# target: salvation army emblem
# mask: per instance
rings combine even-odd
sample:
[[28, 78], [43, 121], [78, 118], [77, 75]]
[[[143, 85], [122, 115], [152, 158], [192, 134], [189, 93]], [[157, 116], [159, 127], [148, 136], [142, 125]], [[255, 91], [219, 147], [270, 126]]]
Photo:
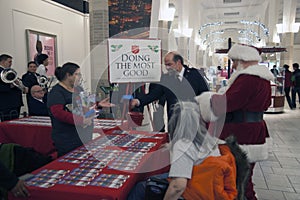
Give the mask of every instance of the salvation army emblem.
[[133, 54], [135, 54], [139, 53], [140, 50], [138, 45], [132, 45], [131, 50]]

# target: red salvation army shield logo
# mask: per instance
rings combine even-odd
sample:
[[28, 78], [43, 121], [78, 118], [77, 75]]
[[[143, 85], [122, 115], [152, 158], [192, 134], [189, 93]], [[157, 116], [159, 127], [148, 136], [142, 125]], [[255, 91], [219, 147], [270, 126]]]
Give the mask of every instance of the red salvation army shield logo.
[[133, 54], [135, 54], [139, 53], [140, 50], [138, 45], [132, 45], [131, 50]]

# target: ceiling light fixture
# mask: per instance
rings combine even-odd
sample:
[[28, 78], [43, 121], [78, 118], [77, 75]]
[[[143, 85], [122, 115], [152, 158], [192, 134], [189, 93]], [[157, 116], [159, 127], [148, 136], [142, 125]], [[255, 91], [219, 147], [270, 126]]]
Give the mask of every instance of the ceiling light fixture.
[[229, 13], [224, 13], [224, 16], [239, 15], [241, 13], [239, 12], [227, 12]]
[[250, 25], [256, 25], [260, 27], [263, 31], [266, 36], [267, 36], [269, 35], [269, 31], [267, 27], [262, 23], [257, 21], [252, 21], [243, 20], [239, 21], [243, 24]]
[[176, 10], [175, 8], [168, 8], [162, 12], [159, 13], [159, 20], [166, 21], [173, 21], [174, 19], [175, 14]]
[[296, 33], [300, 30], [299, 29], [300, 23], [292, 23], [290, 27], [285, 26], [282, 24], [276, 24], [277, 32], [278, 34], [283, 33], [291, 32]]
[[193, 30], [192, 28], [189, 28], [185, 29], [173, 29], [174, 33], [174, 36], [175, 38], [184, 37], [190, 38], [192, 35]]
[[[216, 40], [222, 36], [219, 34], [226, 34], [227, 35], [221, 37], [224, 38], [229, 37], [228, 35], [230, 35], [230, 37], [235, 37], [237, 41], [243, 41], [247, 43], [247, 44], [254, 45], [265, 42], [264, 39], [265, 38], [269, 36], [269, 30], [264, 24], [257, 21], [252, 21], [242, 20], [240, 21], [235, 21], [231, 23], [229, 22], [217, 22], [205, 24], [201, 26], [198, 33], [199, 33], [200, 40], [202, 44], [200, 45], [203, 46], [217, 41]], [[230, 28], [226, 25], [228, 24], [234, 24], [230, 26]], [[257, 30], [257, 26], [260, 28]]]
[[201, 34], [206, 28], [220, 26], [225, 23], [221, 22], [216, 22], [214, 23], [208, 23], [201, 26], [199, 30], [199, 34]]
[[223, 0], [223, 2], [224, 4], [229, 3], [240, 3], [242, 1], [240, 0]]
[[176, 9], [174, 8], [176, 7], [170, 7], [170, 5], [169, 0], [162, 0], [158, 3], [160, 4], [159, 7], [159, 20], [166, 21], [173, 21]]

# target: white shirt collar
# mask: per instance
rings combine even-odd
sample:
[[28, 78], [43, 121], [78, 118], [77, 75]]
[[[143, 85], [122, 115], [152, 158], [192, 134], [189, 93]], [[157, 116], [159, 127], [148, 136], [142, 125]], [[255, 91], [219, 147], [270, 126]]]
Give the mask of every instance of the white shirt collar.
[[44, 103], [42, 99], [39, 99], [35, 97], [32, 97], [35, 99], [43, 103]]
[[178, 77], [180, 81], [182, 81], [185, 69], [186, 68], [182, 67], [182, 70], [179, 72]]

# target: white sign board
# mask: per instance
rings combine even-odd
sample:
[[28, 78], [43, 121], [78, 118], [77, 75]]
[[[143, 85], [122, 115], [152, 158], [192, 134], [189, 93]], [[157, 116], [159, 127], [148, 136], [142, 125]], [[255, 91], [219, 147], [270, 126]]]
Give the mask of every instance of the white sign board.
[[109, 77], [110, 83], [126, 83], [149, 82], [159, 82], [161, 75], [161, 40], [139, 39], [108, 39], [109, 73]]

